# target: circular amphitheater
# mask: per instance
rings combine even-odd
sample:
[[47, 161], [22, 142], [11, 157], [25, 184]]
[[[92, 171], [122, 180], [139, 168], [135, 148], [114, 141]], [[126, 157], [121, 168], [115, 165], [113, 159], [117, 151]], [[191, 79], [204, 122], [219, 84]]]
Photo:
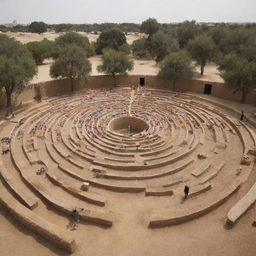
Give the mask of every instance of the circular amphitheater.
[[[240, 111], [194, 95], [151, 89], [132, 90], [124, 86], [113, 90], [102, 89], [94, 90], [90, 89], [78, 94], [46, 99], [30, 108], [18, 113], [1, 123], [2, 148], [9, 146], [10, 151], [0, 156], [0, 204], [16, 219], [33, 232], [39, 234], [52, 244], [70, 253], [81, 247], [89, 232], [100, 240], [99, 245], [104, 245], [104, 237], [112, 235], [111, 230], [125, 237], [128, 232], [136, 234], [136, 230], [146, 230], [152, 236], [167, 226], [166, 233], [172, 226], [176, 229], [205, 216], [214, 215], [216, 210], [228, 204], [219, 221], [226, 229], [234, 226], [242, 216], [256, 200], [256, 185], [251, 185], [237, 196], [242, 187], [246, 185], [254, 167], [256, 151], [256, 139], [253, 121], [248, 120], [244, 122], [239, 120]], [[71, 210], [85, 208], [80, 214], [81, 221], [77, 230], [73, 231], [68, 228]], [[189, 186], [191, 192], [185, 200], [183, 190], [185, 185]], [[227, 203], [234, 198], [231, 205]]]

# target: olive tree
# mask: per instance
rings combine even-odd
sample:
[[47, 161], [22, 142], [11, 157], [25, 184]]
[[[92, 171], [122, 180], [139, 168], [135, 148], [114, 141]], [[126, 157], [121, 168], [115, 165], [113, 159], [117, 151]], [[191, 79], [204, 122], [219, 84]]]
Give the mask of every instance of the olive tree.
[[235, 92], [241, 92], [241, 101], [242, 103], [246, 102], [246, 96], [248, 95], [250, 88], [256, 88], [256, 61], [248, 61], [248, 59], [242, 56], [240, 56], [235, 53], [231, 53], [226, 56], [223, 59], [219, 64], [219, 69], [221, 73], [221, 76], [224, 80], [234, 91]]
[[45, 59], [50, 58], [54, 43], [53, 42], [48, 40], [49, 39], [44, 39], [44, 40], [37, 42], [30, 42], [26, 44], [26, 46], [31, 53], [37, 65], [41, 65]]
[[7, 102], [6, 107], [10, 107], [12, 104], [12, 94], [15, 92], [20, 92], [34, 76], [37, 72], [37, 67], [35, 62], [32, 56], [25, 46], [19, 42], [12, 38], [10, 38], [4, 35], [0, 35], [0, 88], [3, 88], [6, 94]]
[[163, 58], [171, 52], [175, 52], [179, 50], [179, 44], [177, 39], [169, 34], [164, 33], [164, 32], [160, 30], [152, 36], [150, 46], [151, 49], [150, 50], [152, 56], [156, 58], [156, 62], [159, 62], [164, 59]]
[[141, 28], [141, 32], [142, 32], [148, 35], [149, 38], [151, 38], [153, 34], [154, 34], [159, 30], [160, 26], [160, 25], [157, 21], [157, 20], [153, 18], [150, 18], [148, 19], [143, 22], [142, 21]]
[[53, 56], [55, 58], [57, 58], [59, 54], [59, 51], [62, 51], [62, 48], [64, 48], [71, 44], [75, 45], [83, 49], [87, 56], [87, 57], [91, 57], [94, 53], [94, 51], [90, 43], [88, 38], [85, 36], [83, 36], [75, 32], [68, 32], [63, 35], [62, 35], [55, 40], [55, 50]]
[[216, 45], [221, 54], [224, 56], [232, 52], [236, 52], [236, 53], [240, 54], [241, 50], [241, 48], [246, 47], [250, 47], [254, 45], [255, 45], [255, 31], [242, 26], [240, 27], [235, 28], [227, 27], [216, 27], [209, 31], [209, 33]]
[[215, 51], [216, 48], [212, 38], [206, 35], [203, 34], [198, 36], [193, 39], [189, 40], [188, 45], [188, 50], [192, 58], [196, 61], [197, 65], [200, 65], [201, 75], [205, 74], [204, 73], [204, 69], [206, 64], [214, 58], [216, 50]]
[[148, 56], [149, 55], [149, 51], [147, 49], [147, 39], [145, 38], [139, 38], [141, 39], [134, 40], [131, 47], [132, 49], [132, 51], [133, 55], [139, 58], [144, 58]]
[[71, 91], [73, 92], [74, 90], [74, 83], [75, 79], [85, 79], [91, 71], [91, 64], [87, 58], [87, 57], [84, 51], [81, 47], [71, 44], [62, 48], [59, 53], [59, 56], [51, 66], [50, 69], [50, 74], [52, 78], [64, 77], [69, 78], [70, 82]]
[[187, 53], [184, 51], [177, 51], [179, 52], [171, 53], [166, 56], [160, 64], [160, 70], [158, 74], [159, 77], [165, 80], [170, 80], [172, 84], [172, 89], [175, 90], [176, 81], [179, 79], [188, 79], [192, 78], [193, 74], [193, 69], [191, 65], [191, 60]]
[[104, 49], [109, 48], [111, 48], [115, 50], [120, 50], [127, 44], [126, 41], [126, 37], [124, 33], [118, 29], [114, 28], [112, 29], [110, 29], [101, 33], [96, 42], [96, 50], [97, 54], [102, 54]]
[[39, 22], [35, 21], [36, 22], [32, 22], [29, 26], [29, 31], [33, 33], [37, 33], [39, 34], [43, 33], [47, 31], [47, 24], [43, 22]]
[[199, 35], [201, 31], [200, 32], [200, 27], [197, 25], [195, 21], [186, 21], [180, 24], [179, 25], [177, 31], [178, 40], [181, 48], [185, 48], [186, 47], [188, 42], [190, 39], [194, 39], [197, 35]]
[[133, 63], [125, 53], [116, 51], [112, 49], [105, 49], [103, 53], [102, 60], [102, 64], [97, 67], [97, 68], [99, 72], [103, 72], [107, 74], [111, 74], [113, 78], [114, 84], [115, 87], [116, 83], [116, 75], [119, 74], [123, 75], [124, 74], [133, 69]]

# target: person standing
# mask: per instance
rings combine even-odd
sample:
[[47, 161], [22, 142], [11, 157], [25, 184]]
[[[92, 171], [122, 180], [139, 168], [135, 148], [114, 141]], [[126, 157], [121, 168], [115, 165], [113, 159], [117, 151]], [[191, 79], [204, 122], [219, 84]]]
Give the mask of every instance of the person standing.
[[72, 223], [71, 228], [72, 230], [76, 229], [77, 226], [79, 221], [80, 221], [80, 215], [79, 217], [80, 212], [84, 210], [84, 208], [80, 208], [82, 209], [80, 211], [76, 209], [74, 209], [71, 213]]
[[242, 110], [240, 117], [240, 121], [244, 121], [244, 112]]
[[187, 199], [188, 197], [189, 191], [189, 187], [186, 185], [185, 184], [184, 191], [184, 199]]

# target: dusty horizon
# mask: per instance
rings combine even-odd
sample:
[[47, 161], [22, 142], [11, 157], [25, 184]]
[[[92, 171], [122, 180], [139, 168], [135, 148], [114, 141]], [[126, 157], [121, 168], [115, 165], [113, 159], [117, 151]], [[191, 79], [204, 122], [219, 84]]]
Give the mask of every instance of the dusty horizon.
[[256, 22], [255, 18], [256, 2], [249, 0], [228, 0], [224, 1], [218, 0], [214, 1], [204, 0], [193, 0], [195, 1], [177, 0], [170, 1], [162, 0], [157, 1], [149, 0], [144, 0], [138, 1], [132, 0], [128, 2], [112, 0], [106, 1], [99, 0], [93, 1], [88, 1], [76, 0], [72, 1], [64, 0], [60, 3], [47, 0], [43, 2], [38, 0], [26, 0], [22, 1], [12, 0], [4, 0], [0, 2], [0, 9], [5, 11], [1, 14], [0, 23], [6, 22], [9, 23], [15, 20], [19, 23], [28, 23], [32, 21], [39, 20], [52, 24], [57, 23], [71, 23], [76, 24], [112, 22], [116, 23], [121, 22], [127, 22], [140, 23], [150, 17], [156, 18], [160, 23], [179, 22], [186, 20], [196, 20], [202, 22]]

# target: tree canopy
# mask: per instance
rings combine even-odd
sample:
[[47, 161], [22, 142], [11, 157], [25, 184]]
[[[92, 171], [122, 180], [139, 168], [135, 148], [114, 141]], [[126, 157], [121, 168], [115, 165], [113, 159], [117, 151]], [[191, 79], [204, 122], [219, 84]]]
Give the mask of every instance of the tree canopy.
[[59, 56], [51, 66], [50, 69], [50, 73], [51, 77], [57, 78], [60, 77], [66, 77], [70, 79], [70, 84], [71, 90], [73, 93], [74, 89], [74, 80], [77, 79], [85, 79], [91, 71], [91, 64], [87, 58], [85, 52], [82, 48], [78, 46], [73, 44], [69, 44], [62, 48], [59, 53]]
[[133, 69], [133, 63], [125, 53], [116, 51], [112, 49], [105, 49], [103, 53], [102, 60], [102, 64], [97, 67], [97, 68], [99, 72], [103, 72], [107, 74], [111, 74], [113, 76], [114, 84], [116, 86], [116, 82], [115, 78], [116, 74], [126, 74], [128, 70], [129, 71]]
[[241, 98], [241, 102], [245, 102], [247, 96], [250, 88], [256, 88], [256, 62], [254, 61], [248, 61], [248, 59], [239, 55], [235, 53], [231, 53], [226, 56], [222, 60], [219, 64], [219, 69], [221, 73], [221, 76], [227, 84], [233, 88], [234, 92], [239, 91], [240, 91], [242, 95]]
[[188, 79], [192, 78], [193, 74], [193, 69], [191, 65], [191, 60], [187, 53], [184, 51], [177, 51], [179, 52], [171, 53], [166, 56], [160, 64], [160, 70], [158, 74], [159, 77], [165, 80], [170, 80], [172, 83], [172, 89], [175, 90], [175, 85], [177, 80], [180, 79]]
[[154, 34], [151, 39], [150, 46], [151, 49], [150, 50], [152, 56], [155, 57], [157, 62], [159, 62], [167, 55], [171, 52], [175, 52], [179, 50], [179, 44], [176, 38], [171, 36], [172, 35], [163, 32], [163, 31], [160, 30]]
[[47, 30], [47, 26], [48, 26], [47, 24], [43, 22], [39, 22], [35, 21], [36, 22], [33, 22], [30, 24], [28, 30], [29, 28], [29, 32], [36, 33], [40, 34], [46, 32]]
[[120, 50], [120, 46], [121, 47], [126, 44], [126, 37], [124, 33], [118, 29], [114, 28], [109, 30], [108, 30], [101, 33], [96, 42], [96, 50], [97, 54], [102, 54], [104, 49], [107, 48], [111, 48], [115, 50]]
[[195, 37], [196, 36], [200, 34], [200, 28], [196, 23], [195, 21], [186, 21], [184, 22], [179, 24], [177, 31], [178, 39], [179, 43], [181, 48], [185, 48], [186, 47], [188, 42], [190, 39], [194, 39]]
[[50, 58], [52, 51], [54, 43], [54, 42], [47, 40], [49, 39], [44, 39], [44, 40], [37, 42], [36, 41], [27, 43], [26, 46], [31, 53], [37, 65], [41, 65], [46, 58]]
[[255, 45], [255, 30], [246, 28], [247, 27], [242, 27], [232, 28], [224, 26], [219, 26], [221, 27], [216, 27], [212, 28], [209, 32], [209, 34], [212, 38], [221, 54], [224, 56], [232, 52], [241, 53], [241, 48], [245, 47], [249, 47]]
[[147, 49], [147, 39], [145, 38], [139, 38], [141, 39], [134, 40], [131, 47], [132, 49], [132, 51], [133, 55], [139, 58], [144, 58], [148, 56], [149, 54], [148, 50]]
[[85, 36], [83, 36], [75, 32], [68, 32], [56, 39], [55, 42], [56, 47], [55, 52], [53, 57], [58, 57], [58, 51], [67, 46], [71, 44], [75, 45], [83, 49], [88, 57], [92, 56], [94, 53], [94, 51], [90, 44], [89, 39]]
[[216, 52], [216, 47], [212, 39], [208, 36], [204, 34], [201, 34], [193, 39], [189, 40], [188, 45], [188, 50], [191, 56], [196, 62], [199, 66], [200, 64], [201, 71], [201, 75], [203, 75], [205, 66], [207, 63], [213, 59]]
[[34, 76], [37, 72], [37, 67], [35, 62], [32, 56], [25, 46], [20, 43], [14, 39], [8, 37], [4, 35], [0, 35], [0, 88], [4, 88], [6, 94], [7, 102], [7, 107], [10, 107], [12, 105], [12, 101], [11, 97], [14, 92], [18, 92], [22, 90], [26, 85]]
[[142, 21], [141, 28], [141, 32], [145, 33], [146, 34], [150, 37], [158, 31], [160, 27], [160, 25], [157, 21], [157, 20], [153, 18], [150, 18], [148, 19], [143, 22]]

